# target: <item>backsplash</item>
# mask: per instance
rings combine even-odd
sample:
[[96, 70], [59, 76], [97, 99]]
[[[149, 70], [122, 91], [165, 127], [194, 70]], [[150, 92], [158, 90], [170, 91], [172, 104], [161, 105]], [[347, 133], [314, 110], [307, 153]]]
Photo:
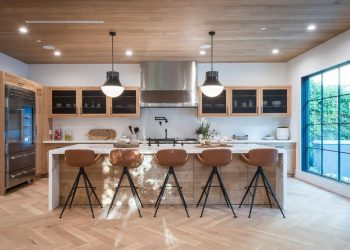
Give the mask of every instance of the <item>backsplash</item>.
[[[71, 130], [74, 139], [88, 139], [87, 134], [90, 129], [101, 128], [111, 128], [116, 130], [118, 138], [125, 134], [129, 135], [130, 133], [128, 126], [139, 127], [140, 130], [137, 136], [142, 136], [156, 138], [165, 138], [165, 129], [167, 129], [169, 138], [196, 138], [195, 130], [198, 126], [199, 117], [197, 117], [197, 108], [141, 108], [141, 119], [121, 118], [56, 118], [53, 121], [53, 128], [60, 127], [63, 131]], [[266, 135], [275, 134], [275, 131], [278, 126], [289, 126], [290, 122], [290, 118], [280, 117], [216, 117], [207, 119], [214, 124], [215, 130], [222, 136], [232, 137], [233, 134], [245, 134], [249, 135], [249, 139], [260, 139]], [[167, 118], [168, 122], [166, 124], [163, 120], [161, 127], [158, 121], [155, 120], [155, 116], [163, 116]]]

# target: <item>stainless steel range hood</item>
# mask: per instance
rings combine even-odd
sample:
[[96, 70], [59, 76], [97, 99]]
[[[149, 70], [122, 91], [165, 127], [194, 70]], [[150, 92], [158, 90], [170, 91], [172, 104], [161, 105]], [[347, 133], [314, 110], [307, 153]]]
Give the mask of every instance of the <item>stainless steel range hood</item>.
[[197, 98], [197, 63], [193, 61], [178, 62], [172, 61], [166, 61], [162, 62], [141, 62], [141, 107], [196, 107], [198, 103]]

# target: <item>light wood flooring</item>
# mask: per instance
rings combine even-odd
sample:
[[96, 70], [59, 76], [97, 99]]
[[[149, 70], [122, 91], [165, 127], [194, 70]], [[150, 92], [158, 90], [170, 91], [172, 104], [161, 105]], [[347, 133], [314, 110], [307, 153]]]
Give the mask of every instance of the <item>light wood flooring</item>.
[[240, 209], [234, 206], [239, 218], [234, 219], [228, 208], [224, 206], [211, 206], [206, 210], [203, 218], [199, 218], [200, 210], [190, 206], [191, 218], [187, 218], [181, 206], [161, 206], [157, 218], [153, 218], [153, 208], [149, 207], [142, 209], [143, 218], [139, 218], [137, 212], [126, 205], [121, 209], [115, 208], [110, 220], [105, 218], [107, 207], [103, 209], [94, 208], [98, 218], [92, 220], [88, 207], [75, 207], [67, 210], [62, 219], [58, 218], [61, 209], [56, 209], [53, 213], [47, 211], [47, 201], [48, 183], [47, 179], [41, 179], [32, 185], [0, 198], [0, 249], [149, 249], [153, 250], [162, 249], [290, 249], [350, 249], [350, 200], [338, 196], [290, 177], [288, 181], [288, 209], [286, 213], [287, 218], [283, 219], [278, 210], [261, 207], [254, 208], [252, 218], [248, 219], [248, 206]]

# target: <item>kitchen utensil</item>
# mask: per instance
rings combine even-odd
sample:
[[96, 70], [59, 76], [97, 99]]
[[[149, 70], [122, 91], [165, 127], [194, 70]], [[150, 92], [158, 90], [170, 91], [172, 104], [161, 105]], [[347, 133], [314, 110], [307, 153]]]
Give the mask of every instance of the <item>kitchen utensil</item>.
[[248, 140], [248, 135], [233, 135], [233, 137], [232, 138], [236, 140]]
[[113, 140], [116, 138], [117, 134], [115, 130], [113, 129], [93, 129], [88, 132], [88, 136], [90, 140]]
[[62, 104], [60, 103], [56, 103], [56, 107], [59, 108], [63, 107], [62, 106]]
[[274, 140], [274, 137], [272, 136], [266, 136], [262, 138], [264, 139], [262, 140]]
[[66, 103], [66, 107], [69, 108], [71, 108], [71, 104], [70, 103]]
[[134, 132], [132, 126], [128, 126], [129, 129], [132, 134], [134, 134]]
[[282, 102], [277, 100], [278, 101], [272, 101], [271, 105], [275, 107], [277, 107], [281, 106]]
[[139, 132], [139, 128], [137, 127], [135, 127], [134, 130], [135, 133], [138, 133]]

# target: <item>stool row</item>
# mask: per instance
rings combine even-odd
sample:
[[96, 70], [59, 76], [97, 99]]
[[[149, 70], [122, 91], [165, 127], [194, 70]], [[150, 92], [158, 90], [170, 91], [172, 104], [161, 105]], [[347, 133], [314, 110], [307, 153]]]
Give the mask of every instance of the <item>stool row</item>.
[[[270, 207], [272, 207], [270, 195], [276, 203], [283, 217], [286, 218], [282, 210], [272, 189], [268, 179], [263, 170], [262, 166], [274, 166], [278, 160], [278, 150], [264, 148], [250, 150], [247, 154], [241, 154], [240, 159], [246, 163], [258, 167], [256, 172], [246, 190], [239, 207], [241, 207], [249, 192], [252, 197], [249, 214], [249, 219], [251, 215], [260, 176], [266, 193]], [[93, 165], [97, 160], [99, 156], [93, 150], [65, 150], [65, 160], [68, 166], [79, 168], [79, 171], [64, 205], [59, 218], [61, 218], [69, 202], [69, 208], [71, 208], [81, 177], [84, 179], [84, 186], [93, 218], [95, 218], [90, 196], [93, 194], [99, 205], [102, 209], [102, 205], [98, 198], [92, 185], [84, 169]], [[209, 149], [203, 150], [201, 154], [197, 154], [196, 157], [204, 166], [213, 168], [204, 187], [196, 207], [198, 207], [204, 198], [202, 209], [200, 217], [202, 217], [206, 206], [212, 184], [215, 174], [222, 192], [227, 206], [231, 209], [234, 217], [236, 216], [226, 189], [217, 167], [227, 166], [232, 160], [232, 152], [228, 149]], [[121, 176], [117, 185], [116, 185], [113, 197], [107, 213], [108, 217], [114, 205], [117, 194], [121, 187], [124, 176], [128, 180], [130, 188], [138, 210], [139, 216], [142, 217], [140, 209], [143, 205], [129, 171], [129, 169], [140, 167], [143, 161], [143, 155], [138, 150], [130, 149], [120, 150], [122, 149], [115, 149], [110, 152], [109, 159], [110, 164], [115, 167], [122, 167], [123, 169]], [[159, 166], [169, 168], [166, 175], [156, 202], [154, 206], [155, 210], [154, 217], [156, 217], [159, 208], [170, 177], [173, 176], [175, 182], [175, 186], [178, 191], [187, 216], [189, 218], [188, 206], [183, 195], [182, 190], [176, 175], [175, 168], [184, 165], [188, 159], [188, 155], [184, 149], [163, 149], [156, 152], [154, 157]], [[253, 192], [250, 191], [253, 187]]]

